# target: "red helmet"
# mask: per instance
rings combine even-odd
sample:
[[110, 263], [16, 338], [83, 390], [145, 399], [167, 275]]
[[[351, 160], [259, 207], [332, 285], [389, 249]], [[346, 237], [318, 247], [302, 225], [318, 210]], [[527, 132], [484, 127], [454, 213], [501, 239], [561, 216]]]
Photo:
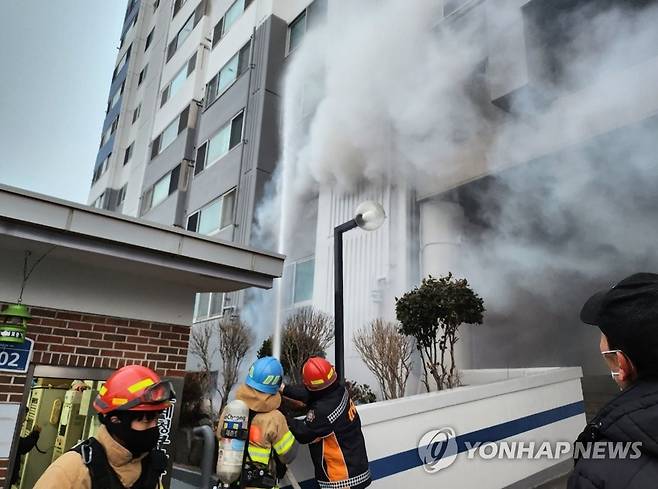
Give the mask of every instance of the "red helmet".
[[334, 366], [329, 362], [323, 358], [319, 357], [310, 357], [304, 364], [302, 370], [303, 383], [309, 390], [316, 391], [322, 390], [333, 384], [337, 378], [336, 372]]
[[103, 415], [116, 410], [127, 411], [160, 411], [168, 408], [174, 398], [173, 387], [169, 381], [162, 382], [157, 374], [149, 368], [139, 365], [130, 365], [121, 368], [114, 372], [100, 388], [99, 393], [93, 404], [96, 411]]

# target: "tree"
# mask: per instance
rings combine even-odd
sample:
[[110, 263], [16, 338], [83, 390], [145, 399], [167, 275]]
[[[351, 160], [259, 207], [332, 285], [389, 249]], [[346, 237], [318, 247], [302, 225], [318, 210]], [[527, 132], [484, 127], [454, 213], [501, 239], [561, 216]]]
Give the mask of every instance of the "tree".
[[454, 279], [451, 272], [447, 275], [437, 278], [430, 276], [422, 280], [422, 284], [396, 300], [396, 315], [401, 324], [400, 332], [415, 339], [417, 348], [421, 356], [424, 373], [424, 383], [428, 392], [430, 391], [429, 374], [433, 377], [439, 390], [460, 385], [456, 369], [454, 348], [459, 338], [459, 328], [461, 324], [482, 324], [484, 309], [483, 300], [470, 288], [466, 279]]
[[[238, 318], [231, 317], [207, 322], [194, 326], [191, 334], [189, 351], [201, 361], [201, 366], [208, 384], [203, 386], [210, 400], [213, 412], [220, 412], [227, 403], [230, 392], [238, 381], [238, 377], [242, 363], [254, 340], [253, 335], [248, 326]], [[213, 361], [219, 358], [219, 380], [211, 385]], [[221, 403], [219, 409], [215, 411], [212, 400], [216, 391], [220, 395]]]
[[198, 384], [204, 398], [209, 400], [214, 413], [212, 398], [217, 386], [211, 386], [212, 372], [212, 361], [218, 353], [217, 345], [213, 338], [215, 335], [216, 322], [208, 322], [199, 324], [193, 326], [190, 337], [189, 352], [200, 360], [201, 366], [201, 371], [199, 376], [195, 380]]
[[220, 374], [221, 378], [218, 389], [221, 399], [221, 403], [219, 411], [220, 413], [228, 401], [228, 397], [232, 389], [238, 381], [238, 377], [242, 363], [248, 351], [252, 346], [254, 341], [254, 337], [248, 326], [238, 318], [220, 319], [218, 331], [218, 350], [221, 362]]
[[[329, 346], [334, 342], [334, 323], [332, 317], [320, 311], [315, 310], [311, 307], [303, 307], [296, 310], [288, 316], [284, 324], [282, 333], [281, 360], [284, 370], [291, 383], [297, 384], [302, 382], [301, 371], [303, 364], [310, 356], [318, 355], [323, 356]], [[263, 343], [257, 354], [258, 359], [272, 354], [272, 339], [268, 338]]]
[[398, 328], [393, 322], [387, 322], [382, 319], [375, 319], [366, 327], [354, 333], [353, 339], [355, 347], [369, 370], [374, 374], [378, 381], [384, 399], [393, 399], [403, 397], [405, 393], [406, 385], [411, 370], [413, 349], [410, 340], [400, 333]]

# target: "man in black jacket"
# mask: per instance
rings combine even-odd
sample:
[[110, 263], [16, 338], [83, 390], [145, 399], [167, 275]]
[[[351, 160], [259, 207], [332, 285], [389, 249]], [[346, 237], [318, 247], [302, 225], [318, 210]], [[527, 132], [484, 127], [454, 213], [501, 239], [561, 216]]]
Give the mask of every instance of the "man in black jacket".
[[41, 428], [37, 425], [35, 425], [32, 431], [24, 437], [19, 438], [18, 446], [12, 476], [10, 482], [10, 486], [18, 482], [20, 472], [21, 460], [22, 456], [30, 452], [36, 445], [40, 436]]
[[600, 349], [613, 378], [623, 391], [606, 405], [588, 425], [578, 439], [575, 449], [576, 465], [568, 484], [568, 489], [645, 489], [658, 487], [658, 275], [650, 273], [639, 273], [626, 278], [610, 289], [593, 295], [584, 305], [580, 315], [583, 322], [597, 326], [601, 329]]
[[297, 441], [302, 444], [308, 444], [315, 471], [315, 477], [321, 489], [362, 489], [370, 485], [371, 479], [367, 454], [359, 416], [346, 388], [339, 382], [334, 367], [325, 359], [318, 357], [310, 357], [302, 367], [303, 386], [282, 386], [283, 396], [303, 402], [309, 409], [304, 420], [288, 418], [288, 426]]

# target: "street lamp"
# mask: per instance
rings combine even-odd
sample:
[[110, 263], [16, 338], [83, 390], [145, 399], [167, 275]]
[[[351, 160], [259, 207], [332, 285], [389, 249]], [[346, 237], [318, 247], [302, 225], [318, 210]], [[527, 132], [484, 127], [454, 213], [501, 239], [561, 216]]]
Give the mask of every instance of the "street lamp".
[[354, 218], [334, 228], [334, 296], [335, 318], [335, 361], [337, 373], [340, 381], [344, 381], [344, 318], [343, 295], [343, 234], [348, 231], [357, 227], [369, 231], [374, 231], [382, 225], [386, 217], [385, 211], [381, 204], [373, 201], [364, 201], [357, 207]]

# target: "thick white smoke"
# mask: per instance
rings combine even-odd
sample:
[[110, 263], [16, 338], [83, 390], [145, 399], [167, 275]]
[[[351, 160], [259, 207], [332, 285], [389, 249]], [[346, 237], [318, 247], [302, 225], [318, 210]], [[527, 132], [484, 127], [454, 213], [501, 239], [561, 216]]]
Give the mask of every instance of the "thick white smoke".
[[[280, 219], [268, 217], [281, 237], [281, 252], [291, 253], [304, 237], [295, 226], [306, 203], [322, 184], [349, 192], [361, 183], [425, 187], [462, 173], [467, 160], [479, 159], [483, 174], [497, 175], [489, 184], [473, 185], [455, 197], [465, 208], [464, 262], [453, 265], [464, 272], [484, 297], [491, 321], [502, 324], [496, 331], [483, 332], [485, 338], [518, 334], [518, 342], [508, 341], [500, 356], [522, 355], [523, 346], [551, 343], [524, 363], [549, 363], [549, 357], [576, 364], [574, 345], [590, 333], [561, 338], [577, 325], [577, 307], [590, 290], [581, 290], [584, 285], [600, 287], [642, 267], [657, 267], [655, 218], [657, 206], [656, 124], [633, 126], [601, 139], [592, 139], [616, 127], [610, 120], [619, 117], [619, 126], [631, 125], [634, 114], [646, 119], [643, 103], [652, 96], [639, 73], [655, 74], [657, 9], [634, 10], [613, 8], [602, 13], [599, 2], [582, 2], [586, 8], [566, 13], [549, 32], [554, 38], [535, 38], [535, 46], [526, 45], [529, 71], [535, 67], [528, 96], [511, 101], [508, 111], [491, 104], [489, 58], [505, 58], [506, 52], [491, 52], [488, 42], [492, 29], [503, 29], [509, 10], [480, 5], [466, 15], [441, 20], [440, 3], [433, 0], [330, 1], [327, 23], [311, 30], [293, 56], [285, 82], [281, 173], [276, 200], [281, 205]], [[499, 357], [485, 355], [483, 362], [504, 363]]]

